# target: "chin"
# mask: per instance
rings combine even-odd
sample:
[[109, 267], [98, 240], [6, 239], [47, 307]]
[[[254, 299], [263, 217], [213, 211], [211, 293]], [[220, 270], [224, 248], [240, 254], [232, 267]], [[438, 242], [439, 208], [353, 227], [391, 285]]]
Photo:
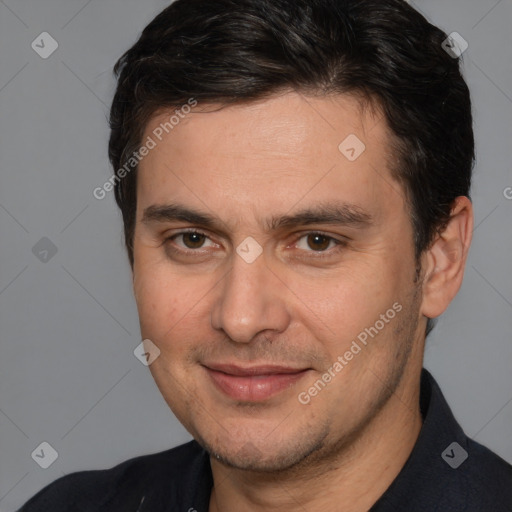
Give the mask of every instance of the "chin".
[[297, 467], [321, 451], [324, 446], [324, 440], [327, 435], [327, 432], [321, 432], [316, 436], [308, 435], [306, 440], [299, 431], [294, 436], [290, 436], [287, 442], [283, 441], [282, 436], [276, 437], [273, 442], [261, 442], [257, 444], [249, 439], [245, 442], [242, 440], [236, 443], [232, 440], [221, 445], [218, 439], [215, 443], [210, 443], [206, 440], [196, 437], [196, 439], [212, 457], [224, 465], [234, 469], [265, 473], [283, 472]]

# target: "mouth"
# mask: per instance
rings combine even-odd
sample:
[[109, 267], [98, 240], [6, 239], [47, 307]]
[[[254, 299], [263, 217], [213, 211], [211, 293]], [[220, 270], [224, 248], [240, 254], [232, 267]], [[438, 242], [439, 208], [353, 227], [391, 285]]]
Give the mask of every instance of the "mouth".
[[292, 387], [309, 372], [310, 368], [295, 368], [286, 366], [264, 365], [249, 367], [227, 364], [209, 364], [204, 366], [211, 380], [222, 393], [235, 400], [249, 402], [260, 402], [268, 399]]

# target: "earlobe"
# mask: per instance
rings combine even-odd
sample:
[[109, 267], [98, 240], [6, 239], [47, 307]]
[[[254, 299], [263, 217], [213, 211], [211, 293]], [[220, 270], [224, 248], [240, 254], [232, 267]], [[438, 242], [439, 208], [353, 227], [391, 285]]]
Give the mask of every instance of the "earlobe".
[[468, 253], [472, 238], [473, 224], [473, 210], [471, 202], [466, 196], [459, 196], [454, 201], [450, 218], [445, 228], [437, 237], [424, 256], [423, 261], [425, 271], [423, 281], [423, 298], [421, 311], [423, 315], [429, 318], [435, 318], [444, 312], [457, 293], [461, 286]]

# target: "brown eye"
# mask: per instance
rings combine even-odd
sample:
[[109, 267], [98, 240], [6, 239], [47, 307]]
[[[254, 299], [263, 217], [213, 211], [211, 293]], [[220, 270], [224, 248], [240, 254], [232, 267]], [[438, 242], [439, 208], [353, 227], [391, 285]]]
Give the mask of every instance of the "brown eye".
[[195, 257], [204, 258], [207, 252], [211, 253], [212, 249], [218, 248], [218, 245], [214, 243], [206, 233], [191, 229], [192, 230], [182, 231], [177, 233], [165, 239], [165, 250], [169, 256], [178, 258], [181, 257]]
[[323, 235], [318, 233], [315, 233], [307, 235], [307, 239], [308, 247], [317, 251], [322, 251], [326, 250], [329, 246], [332, 240], [332, 238]]
[[202, 234], [197, 232], [188, 232], [177, 235], [182, 237], [185, 247], [192, 249], [197, 249], [201, 247], [204, 243], [206, 237]]
[[303, 255], [308, 255], [315, 258], [329, 257], [333, 256], [343, 249], [346, 245], [345, 241], [337, 239], [321, 232], [309, 232], [300, 237], [295, 244], [296, 248], [300, 249]]

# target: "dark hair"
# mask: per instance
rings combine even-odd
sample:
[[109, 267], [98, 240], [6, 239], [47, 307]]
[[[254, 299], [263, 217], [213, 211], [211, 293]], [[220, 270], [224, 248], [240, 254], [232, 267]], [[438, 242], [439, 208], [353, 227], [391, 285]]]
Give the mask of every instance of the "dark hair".
[[[459, 69], [459, 60], [446, 52], [442, 45], [447, 35], [402, 0], [177, 0], [157, 16], [144, 30], [136, 44], [121, 57], [114, 67], [118, 82], [110, 117], [109, 157], [115, 171], [123, 166], [140, 146], [147, 121], [161, 107], [179, 107], [193, 98], [199, 102], [229, 104], [262, 99], [288, 89], [308, 94], [357, 93], [379, 107], [384, 114], [396, 149], [396, 166], [391, 171], [403, 188], [409, 206], [414, 233], [414, 247], [418, 259], [449, 219], [452, 203], [457, 196], [469, 196], [474, 150], [470, 94]], [[115, 183], [115, 197], [123, 216], [126, 248], [132, 266], [136, 203], [136, 169]]]

